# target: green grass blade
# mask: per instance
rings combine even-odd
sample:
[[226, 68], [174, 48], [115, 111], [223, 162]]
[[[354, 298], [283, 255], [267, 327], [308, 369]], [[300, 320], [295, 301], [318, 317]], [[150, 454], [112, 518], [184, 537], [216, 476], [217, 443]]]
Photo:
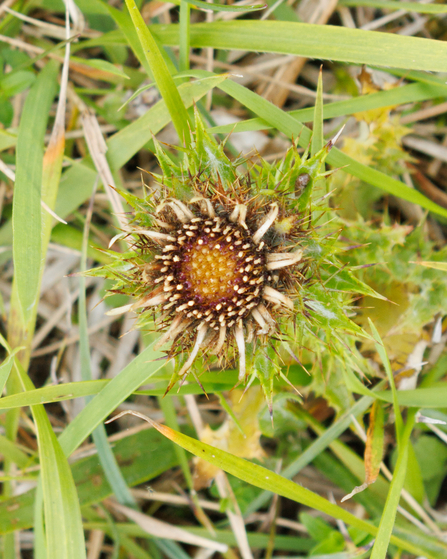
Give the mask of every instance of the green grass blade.
[[8, 356], [3, 362], [0, 367], [0, 397], [2, 394], [5, 386], [11, 372], [12, 367], [14, 363], [14, 357], [17, 352], [20, 348], [16, 348], [13, 352], [8, 355]]
[[147, 61], [152, 71], [156, 83], [161, 95], [165, 102], [174, 125], [181, 142], [188, 146], [190, 142], [190, 136], [189, 121], [187, 113], [176, 86], [156, 42], [144, 21], [134, 1], [135, 0], [126, 0], [126, 4], [128, 8]]
[[190, 65], [189, 61], [190, 49], [190, 34], [189, 30], [190, 24], [190, 3], [185, 0], [181, 0], [180, 5], [180, 25], [181, 33], [180, 31], [179, 70], [181, 71], [185, 71], [189, 69]]
[[[22, 393], [6, 396], [0, 399], [0, 410], [6, 410], [39, 404], [53, 403], [76, 398], [96, 395], [111, 381], [107, 379], [99, 379], [90, 381], [81, 381], [56, 385], [51, 385]], [[447, 399], [447, 386], [443, 382], [433, 387], [398, 391], [397, 396], [399, 405], [409, 407], [421, 407], [429, 409], [445, 407], [445, 403]], [[365, 401], [366, 408], [361, 410], [366, 411], [374, 397], [392, 404], [394, 395], [389, 391], [369, 391], [365, 390], [370, 397], [368, 406]], [[209, 394], [232, 389], [234, 382], [220, 383], [202, 382], [205, 389]], [[161, 381], [154, 389], [133, 391], [138, 394], [153, 396], [163, 396], [166, 389], [166, 381]], [[178, 394], [202, 394], [202, 389], [197, 385], [191, 385], [182, 386]], [[355, 386], [349, 385], [353, 392], [363, 395], [363, 391], [356, 390]], [[344, 431], [349, 425], [349, 417], [348, 422], [344, 428], [340, 427]], [[358, 409], [354, 407], [352, 413]], [[358, 401], [363, 402], [363, 399]]]
[[[323, 91], [322, 70], [321, 66], [319, 75], [318, 80], [314, 112], [313, 125], [312, 132], [311, 155], [313, 156], [322, 149], [324, 143], [323, 128]], [[324, 172], [324, 168], [322, 168], [321, 172]]]
[[131, 394], [140, 386], [146, 382], [165, 366], [165, 354], [154, 350], [150, 345], [142, 352], [112, 380], [104, 387], [101, 391], [76, 417], [68, 426], [59, 438], [60, 443], [67, 457], [92, 433], [95, 428]]
[[87, 382], [81, 381], [56, 385], [52, 385], [20, 393], [10, 395], [0, 399], [0, 409], [12, 409], [25, 406], [29, 406], [66, 400], [74, 398], [98, 394], [110, 381], [101, 379]]
[[[107, 479], [119, 503], [131, 507], [136, 507], [136, 502], [129, 490], [109, 443], [104, 425], [101, 424], [93, 431], [92, 436], [98, 453], [98, 457]], [[88, 331], [85, 277], [80, 275], [79, 281], [80, 285], [80, 289], [78, 305], [80, 344], [81, 377], [85, 381], [92, 381], [92, 376], [90, 362], [90, 352]], [[82, 247], [82, 251], [80, 269], [82, 273], [86, 270], [89, 227], [90, 225], [92, 207], [90, 207], [89, 213], [85, 223]], [[91, 398], [86, 398], [86, 403], [90, 402]]]
[[197, 8], [202, 9], [207, 11], [220, 12], [228, 12], [245, 13], [249, 13], [265, 9], [267, 5], [265, 4], [259, 4], [242, 6], [221, 4], [209, 3], [202, 0], [186, 0], [188, 4]]
[[[364, 181], [389, 193], [419, 205], [440, 215], [447, 217], [447, 210], [439, 206], [418, 192], [397, 180], [392, 178], [381, 172], [360, 163], [345, 154], [336, 148], [332, 148], [327, 158], [328, 162], [335, 167], [348, 166], [348, 172]], [[245, 106], [263, 118], [289, 137], [299, 137], [299, 143], [303, 148], [309, 144], [311, 137], [311, 131], [302, 124], [298, 122], [285, 112], [255, 93], [229, 79], [218, 87], [239, 101]]]
[[437, 14], [447, 14], [447, 7], [440, 4], [424, 4], [420, 2], [415, 2], [384, 0], [340, 0], [339, 4], [348, 7], [359, 7], [363, 6], [389, 10], [407, 10], [411, 12], [436, 15]]
[[[117, 170], [121, 167], [146, 144], [152, 139], [152, 135], [158, 133], [169, 121], [169, 112], [166, 103], [162, 99], [141, 117], [124, 128], [112, 136], [107, 142], [108, 149], [107, 156], [112, 168]], [[227, 74], [217, 76], [211, 75], [204, 76], [210, 79], [203, 79], [190, 83], [185, 83], [179, 86], [179, 93], [183, 99], [184, 106], [189, 107], [203, 97], [208, 91], [217, 86], [227, 79]]]
[[[237, 20], [233, 21], [219, 21], [190, 25], [192, 48], [238, 49], [253, 52], [270, 52], [295, 55], [324, 60], [335, 60], [348, 63], [399, 68], [403, 69], [442, 72], [447, 71], [447, 43], [445, 42], [394, 34], [332, 26], [278, 21]], [[153, 26], [151, 28], [163, 44], [172, 45], [179, 45], [179, 25]]]
[[377, 535], [371, 554], [371, 559], [384, 559], [386, 558], [390, 542], [392, 538], [392, 532], [403, 486], [405, 479], [408, 457], [410, 436], [415, 420], [416, 410], [412, 409], [409, 413], [406, 426], [402, 436], [398, 457], [394, 471], [390, 488], [381, 518]]
[[50, 62], [44, 68], [30, 90], [25, 102], [20, 122], [16, 153], [16, 162], [17, 170], [14, 190], [12, 223], [13, 231], [13, 254], [15, 278], [23, 322], [29, 321], [38, 298], [42, 263], [41, 250], [41, 203], [42, 163], [44, 151], [44, 138], [49, 112], [56, 90], [56, 78], [58, 66], [54, 62]]
[[[371, 524], [362, 520], [348, 512], [344, 509], [332, 503], [315, 493], [263, 467], [201, 442], [146, 418], [148, 422], [162, 434], [194, 455], [201, 458], [223, 470], [246, 482], [320, 511], [368, 533], [374, 536], [378, 533], [378, 529]], [[390, 541], [395, 545], [411, 553], [422, 553], [421, 549], [416, 546], [392, 535]], [[427, 549], [424, 553], [427, 557]]]
[[44, 523], [44, 505], [42, 487], [42, 480], [40, 477], [36, 490], [36, 495], [34, 503], [34, 548], [33, 550], [35, 559], [48, 559], [47, 551], [46, 538]]
[[[83, 527], [79, 502], [72, 474], [66, 458], [56, 437], [44, 408], [41, 404], [31, 408], [36, 427], [41, 470], [42, 490], [44, 503], [47, 552], [48, 559], [82, 559], [86, 557]], [[34, 388], [20, 364], [16, 361], [23, 388], [26, 390]]]
[[[435, 386], [427, 388], [419, 388], [412, 390], [399, 390], [397, 393], [397, 398], [399, 405], [409, 407], [422, 407], [430, 409], [437, 408], [445, 408], [447, 399], [447, 387], [445, 383], [440, 383]], [[393, 403], [394, 399], [393, 393], [391, 391], [375, 392], [376, 397], [390, 403]]]
[[[311, 445], [285, 468], [282, 473], [283, 477], [290, 479], [293, 477], [306, 466], [312, 462], [316, 456], [317, 456], [335, 441], [352, 423], [352, 417], [356, 417], [364, 414], [374, 401], [373, 397], [364, 396], [348, 410], [332, 425], [327, 429], [323, 435], [318, 437]], [[267, 503], [271, 496], [268, 492], [264, 492], [251, 502], [246, 512], [249, 514], [256, 511]], [[385, 382], [381, 382], [377, 387], [383, 386]]]
[[373, 338], [374, 338], [377, 352], [381, 359], [383, 365], [386, 372], [392, 395], [393, 403], [393, 409], [395, 417], [396, 435], [397, 437], [398, 449], [403, 435], [403, 421], [398, 400], [398, 395], [395, 384], [390, 362], [381, 338], [373, 322], [368, 318], [369, 325], [371, 329]]
[[[409, 103], [413, 103], [430, 99], [446, 97], [447, 93], [447, 86], [433, 85], [422, 83], [417, 83], [400, 86], [392, 89], [359, 96], [345, 100], [328, 103], [323, 106], [323, 120], [345, 116], [365, 111]], [[274, 127], [261, 118], [251, 118], [235, 124], [217, 126], [207, 129], [211, 133], [229, 134], [233, 132], [239, 132], [274, 129]], [[287, 113], [301, 123], [312, 122], [314, 115], [314, 107], [291, 111]]]

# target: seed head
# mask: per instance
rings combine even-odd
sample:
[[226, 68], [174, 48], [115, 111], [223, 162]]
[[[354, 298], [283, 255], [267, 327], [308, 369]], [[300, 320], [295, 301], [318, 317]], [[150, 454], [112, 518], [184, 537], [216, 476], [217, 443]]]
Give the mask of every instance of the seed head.
[[[269, 369], [268, 378], [277, 373], [284, 376], [266, 353], [267, 348], [292, 337], [294, 324], [302, 333], [319, 312], [326, 319], [330, 314], [321, 302], [327, 300], [320, 277], [319, 262], [329, 260], [311, 224], [312, 209], [310, 192], [329, 148], [324, 149], [311, 159], [299, 156], [295, 146], [291, 148], [283, 161], [274, 166], [262, 161], [243, 177], [236, 170], [243, 160], [229, 161], [222, 149], [206, 134], [201, 121], [196, 119], [196, 144], [191, 150], [184, 150], [184, 161], [176, 166], [156, 142], [156, 153], [164, 174], [156, 177], [159, 186], [153, 186], [149, 197], [143, 200], [127, 193], [121, 193], [134, 210], [133, 221], [122, 234], [132, 244], [133, 252], [120, 259], [118, 254], [116, 266], [91, 271], [92, 275], [102, 275], [117, 280], [112, 293], [122, 293], [132, 297], [133, 303], [109, 312], [114, 315], [134, 310], [139, 316], [139, 326], [153, 326], [161, 335], [155, 347], [165, 349], [170, 357], [183, 356], [168, 389], [178, 380], [183, 380], [199, 355], [216, 356], [220, 362], [230, 363], [238, 354], [240, 382], [251, 372], [257, 374], [255, 360], [264, 352], [263, 370]], [[315, 282], [320, 287], [312, 292], [320, 298], [316, 302], [308, 295]], [[351, 322], [342, 314], [337, 315], [340, 325]], [[271, 381], [268, 397], [271, 407]]]

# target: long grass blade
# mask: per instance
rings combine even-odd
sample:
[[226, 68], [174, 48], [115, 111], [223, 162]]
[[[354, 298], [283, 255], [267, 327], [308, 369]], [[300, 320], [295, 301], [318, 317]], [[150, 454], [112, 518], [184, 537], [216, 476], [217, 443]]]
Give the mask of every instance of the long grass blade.
[[[148, 422], [163, 435], [194, 455], [203, 459], [223, 470], [250, 484], [275, 493], [320, 511], [376, 537], [378, 529], [371, 524], [358, 518], [342, 508], [332, 503], [313, 492], [261, 466], [255, 464], [173, 430], [150, 419], [137, 412], [129, 412]], [[390, 542], [411, 553], [422, 553], [418, 546], [391, 535]]]
[[68, 456], [88, 437], [99, 424], [131, 394], [140, 386], [150, 380], [165, 364], [165, 356], [162, 352], [153, 350], [152, 344], [142, 352], [112, 380], [104, 387], [94, 399], [90, 401], [87, 405], [68, 426], [59, 438], [60, 443], [64, 453]]
[[[447, 210], [441, 207], [413, 189], [381, 172], [358, 162], [336, 148], [332, 148], [327, 158], [328, 162], [335, 167], [348, 166], [347, 171], [360, 179], [389, 193], [421, 206], [440, 215], [447, 217]], [[299, 144], [303, 147], [307, 146], [311, 138], [310, 130], [283, 111], [255, 93], [232, 81], [229, 80], [218, 87], [241, 102], [265, 120], [269, 122], [289, 137], [299, 137]]]
[[18, 297], [23, 322], [29, 321], [38, 297], [42, 264], [41, 251], [41, 238], [42, 232], [41, 203], [42, 167], [44, 138], [50, 107], [56, 92], [56, 78], [58, 66], [55, 62], [49, 62], [44, 68], [30, 90], [24, 105], [19, 128], [16, 156], [17, 171], [14, 191], [12, 224], [13, 228], [13, 255]]
[[[119, 503], [131, 507], [136, 507], [136, 502], [129, 489], [124, 478], [108, 441], [105, 426], [101, 424], [91, 433], [98, 452], [98, 457], [107, 479]], [[80, 340], [80, 350], [81, 376], [84, 381], [88, 381], [92, 380], [92, 375], [90, 363], [90, 350], [88, 334], [86, 294], [85, 276], [79, 277], [80, 289], [78, 305]], [[80, 269], [83, 273], [87, 267], [87, 253], [89, 230], [93, 208], [91, 203], [89, 209], [88, 216], [85, 222], [82, 249]], [[86, 398], [87, 403], [92, 399]]]
[[174, 125], [181, 142], [188, 146], [190, 142], [190, 132], [188, 115], [179, 93], [157, 44], [139, 12], [134, 0], [126, 0], [126, 4], [128, 8], [147, 61], [150, 67], [159, 91], [165, 102]]
[[359, 7], [363, 6], [389, 10], [407, 10], [410, 12], [426, 14], [447, 14], [447, 7], [437, 3], [435, 4], [427, 4], [419, 2], [396, 1], [390, 0], [340, 0], [339, 4], [343, 6], [352, 7]]
[[390, 488], [381, 518], [377, 535], [371, 555], [371, 559], [385, 559], [392, 539], [392, 533], [398, 505], [406, 474], [409, 450], [410, 437], [415, 421], [416, 410], [412, 408], [409, 412], [406, 425], [400, 441], [399, 452]]
[[[376, 66], [393, 67], [402, 69], [441, 72], [447, 72], [447, 43], [433, 40], [379, 32], [332, 26], [279, 21], [236, 20], [234, 21], [215, 21], [211, 23], [199, 23], [190, 26], [191, 46], [195, 48], [236, 49], [253, 52], [270, 52], [300, 56], [324, 60], [334, 60], [356, 64], [366, 64]], [[174, 46], [179, 44], [179, 25], [159, 26], [153, 25], [151, 29], [163, 44]]]
[[[42, 490], [45, 515], [45, 525], [47, 552], [48, 559], [82, 559], [86, 557], [83, 527], [79, 502], [71, 470], [55, 435], [43, 405], [36, 405], [31, 408], [36, 427], [41, 470]], [[34, 386], [16, 358], [17, 369], [24, 390], [32, 390]]]

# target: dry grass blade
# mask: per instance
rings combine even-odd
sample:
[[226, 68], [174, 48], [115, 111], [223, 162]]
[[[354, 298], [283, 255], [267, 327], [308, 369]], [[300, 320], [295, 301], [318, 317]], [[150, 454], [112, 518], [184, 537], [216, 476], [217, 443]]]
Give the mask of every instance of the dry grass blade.
[[116, 503], [109, 501], [109, 506], [119, 512], [120, 512], [140, 526], [146, 532], [154, 537], [177, 541], [223, 553], [228, 550], [228, 546], [202, 537], [193, 535], [174, 525], [163, 522], [157, 519]]
[[84, 134], [91, 157], [99, 174], [114, 213], [121, 228], [125, 229], [127, 225], [127, 221], [121, 199], [115, 189], [115, 182], [106, 157], [107, 147], [95, 115], [86, 107], [82, 114], [81, 119]]

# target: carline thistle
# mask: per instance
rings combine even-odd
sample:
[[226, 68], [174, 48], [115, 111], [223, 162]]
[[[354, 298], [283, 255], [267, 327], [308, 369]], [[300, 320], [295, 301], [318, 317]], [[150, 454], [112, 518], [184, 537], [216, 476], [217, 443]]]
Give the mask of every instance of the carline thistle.
[[[156, 141], [156, 154], [162, 171], [162, 175], [153, 175], [158, 184], [144, 200], [125, 192], [120, 192], [133, 210], [133, 218], [128, 227], [115, 238], [125, 237], [131, 246], [131, 251], [124, 254], [107, 251], [115, 259], [112, 264], [92, 270], [86, 274], [111, 278], [116, 282], [109, 294], [125, 294], [134, 299], [131, 303], [108, 312], [116, 315], [130, 311], [138, 313], [138, 327], [151, 327], [161, 333], [155, 348], [167, 348], [168, 357], [177, 357], [176, 369], [167, 390], [191, 371], [198, 381], [193, 365], [197, 357], [204, 356], [209, 367], [216, 358], [219, 365], [234, 363], [238, 357], [239, 383], [252, 375], [258, 376], [266, 391], [266, 378], [261, 379], [259, 359], [269, 362], [269, 386], [274, 373], [286, 379], [278, 364], [272, 362], [271, 355], [279, 355], [278, 345], [296, 345], [296, 321], [312, 322], [312, 310], [306, 289], [319, 279], [318, 236], [311, 222], [313, 207], [311, 193], [316, 180], [322, 177], [320, 168], [333, 144], [329, 143], [313, 157], [299, 155], [294, 144], [281, 162], [271, 165], [261, 159], [256, 163], [246, 159], [229, 160], [224, 152], [224, 144], [217, 144], [206, 132], [202, 122], [196, 113], [196, 130], [191, 148], [179, 148], [184, 157], [177, 165]], [[240, 174], [237, 169], [243, 162], [251, 167], [246, 175]]]

